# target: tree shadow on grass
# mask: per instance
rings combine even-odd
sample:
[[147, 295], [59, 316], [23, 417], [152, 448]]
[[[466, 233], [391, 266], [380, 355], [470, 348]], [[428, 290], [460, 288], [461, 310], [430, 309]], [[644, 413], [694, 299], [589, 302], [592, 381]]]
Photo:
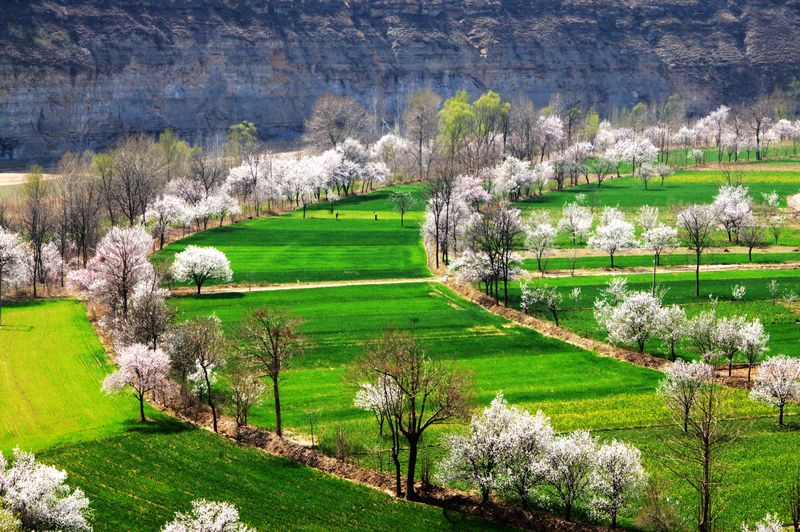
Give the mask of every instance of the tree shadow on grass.
[[164, 414], [151, 412], [147, 421], [143, 423], [137, 419], [133, 419], [126, 421], [123, 425], [126, 432], [144, 434], [174, 434], [198, 429], [192, 425], [170, 417]]

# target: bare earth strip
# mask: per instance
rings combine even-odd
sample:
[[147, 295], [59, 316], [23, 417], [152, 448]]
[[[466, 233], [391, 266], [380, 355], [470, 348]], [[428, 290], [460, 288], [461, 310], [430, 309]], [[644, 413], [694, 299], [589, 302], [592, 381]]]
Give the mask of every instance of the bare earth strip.
[[[202, 294], [238, 293], [249, 292], [279, 291], [305, 289], [373, 285], [387, 285], [413, 283], [420, 283], [441, 282], [443, 279], [431, 278], [414, 278], [410, 279], [390, 279], [335, 281], [323, 282], [295, 283], [264, 285], [248, 287], [244, 285], [214, 286], [203, 289]], [[187, 295], [191, 295], [196, 293], [196, 289], [189, 287], [181, 287], [171, 290], [171, 294], [176, 296]]]
[[[23, 184], [26, 180], [29, 173], [13, 172], [0, 172], [0, 186], [5, 186], [18, 185]], [[57, 178], [59, 174], [43, 174], [44, 180], [49, 180]]]

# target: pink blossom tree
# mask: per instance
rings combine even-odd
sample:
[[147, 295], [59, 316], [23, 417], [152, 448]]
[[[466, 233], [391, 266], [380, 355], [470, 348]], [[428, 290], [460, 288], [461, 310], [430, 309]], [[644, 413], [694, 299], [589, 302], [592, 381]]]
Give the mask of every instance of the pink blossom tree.
[[25, 278], [25, 266], [26, 260], [23, 245], [17, 234], [6, 230], [0, 227], [0, 326], [2, 326], [2, 298], [3, 290], [23, 283]]
[[108, 394], [116, 394], [128, 387], [132, 388], [139, 402], [140, 420], [145, 423], [144, 401], [146, 393], [160, 391], [167, 383], [167, 374], [170, 365], [169, 358], [161, 349], [151, 349], [143, 344], [134, 344], [120, 349], [117, 361], [119, 369], [106, 377], [102, 385], [102, 390]]

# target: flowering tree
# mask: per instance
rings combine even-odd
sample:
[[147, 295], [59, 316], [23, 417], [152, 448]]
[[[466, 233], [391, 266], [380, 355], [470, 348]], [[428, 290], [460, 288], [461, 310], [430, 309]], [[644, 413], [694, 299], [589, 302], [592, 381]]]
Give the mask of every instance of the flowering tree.
[[686, 339], [690, 345], [694, 350], [704, 361], [709, 362], [713, 360], [718, 356], [719, 348], [717, 344], [717, 325], [719, 320], [714, 309], [701, 312], [688, 321], [686, 329]]
[[0, 227], [0, 326], [2, 326], [2, 295], [4, 289], [22, 284], [25, 278], [25, 268], [26, 260], [23, 245], [17, 234], [6, 230]]
[[119, 393], [127, 387], [132, 388], [139, 402], [140, 420], [145, 423], [144, 403], [145, 395], [149, 392], [155, 392], [163, 388], [167, 383], [167, 373], [169, 369], [169, 357], [160, 349], [151, 350], [144, 344], [133, 344], [120, 350], [117, 358], [118, 370], [106, 377], [102, 385], [103, 392], [110, 394]]
[[764, 328], [760, 320], [758, 318], [745, 324], [740, 332], [741, 336], [741, 351], [743, 352], [748, 363], [748, 383], [751, 379], [751, 374], [753, 366], [757, 361], [767, 350], [767, 344], [769, 340], [769, 336], [764, 330]]
[[71, 489], [65, 482], [68, 473], [36, 461], [33, 454], [24, 452], [17, 448], [12, 461], [8, 462], [0, 451], [0, 502], [5, 502], [12, 514], [16, 515], [25, 530], [51, 530], [88, 531], [92, 529], [90, 524], [91, 514], [88, 499], [80, 489]]
[[611, 264], [611, 268], [614, 268], [614, 257], [618, 252], [634, 248], [638, 246], [638, 242], [635, 237], [634, 226], [622, 218], [612, 214], [611, 208], [606, 208], [603, 214], [603, 218], [594, 233], [589, 239], [588, 244], [589, 247], [603, 251], [610, 255]]
[[647, 476], [642, 465], [640, 451], [636, 448], [619, 441], [615, 440], [608, 444], [603, 445], [599, 450], [596, 457], [596, 464], [592, 482], [594, 496], [590, 503], [592, 508], [596, 513], [609, 516], [611, 520], [611, 529], [616, 528], [618, 513], [639, 494], [644, 486]]
[[712, 204], [715, 213], [716, 219], [720, 226], [727, 234], [729, 242], [733, 240], [739, 241], [739, 233], [742, 228], [750, 224], [754, 224], [754, 217], [751, 206], [752, 202], [747, 187], [740, 185], [730, 185], [726, 184], [721, 186]]
[[547, 481], [554, 489], [564, 506], [564, 517], [569, 521], [574, 504], [587, 495], [592, 488], [598, 453], [598, 447], [596, 442], [587, 431], [576, 431], [567, 435], [555, 438], [550, 447], [545, 474]]
[[397, 416], [401, 409], [402, 392], [395, 382], [385, 376], [381, 376], [377, 381], [361, 384], [354, 399], [354, 405], [358, 408], [374, 413], [379, 425], [379, 434], [383, 435], [385, 424], [389, 428], [391, 439], [391, 455], [395, 468], [395, 492], [398, 497], [402, 496], [400, 452], [401, 448], [401, 434], [398, 428]]
[[731, 376], [732, 370], [732, 364], [734, 359], [744, 346], [744, 342], [742, 333], [747, 324], [745, 318], [741, 316], [736, 316], [730, 317], [724, 316], [718, 320], [714, 333], [714, 343], [719, 351], [728, 362], [728, 375]]
[[625, 296], [623, 300], [613, 307], [605, 300], [598, 300], [595, 304], [595, 314], [598, 324], [607, 330], [609, 341], [637, 345], [640, 353], [644, 351], [647, 340], [657, 332], [662, 319], [663, 307], [659, 298], [645, 292], [633, 292]]
[[698, 361], [686, 362], [678, 360], [666, 370], [666, 376], [659, 385], [658, 392], [662, 397], [670, 410], [679, 416], [684, 432], [688, 432], [688, 423], [691, 410], [697, 399], [700, 388], [712, 382], [714, 371], [712, 366]]
[[166, 233], [169, 227], [181, 221], [186, 219], [186, 214], [188, 207], [184, 201], [177, 196], [167, 194], [161, 196], [152, 203], [150, 207], [146, 212], [145, 217], [146, 221], [153, 224], [155, 232], [158, 236], [159, 240], [159, 249], [163, 249]]
[[196, 286], [197, 294], [200, 294], [202, 285], [209, 279], [227, 282], [232, 280], [232, 272], [229, 261], [224, 253], [213, 247], [204, 247], [188, 246], [185, 250], [177, 254], [171, 267], [171, 273], [176, 280], [182, 282], [193, 282]]
[[480, 413], [472, 416], [468, 434], [450, 434], [445, 439], [445, 446], [449, 452], [441, 464], [439, 476], [444, 482], [461, 481], [478, 488], [481, 494], [481, 504], [488, 502], [490, 493], [502, 485], [503, 466], [510, 453], [513, 442], [512, 435], [520, 413], [515, 407], [510, 407], [500, 392], [490, 405]]
[[191, 512], [185, 513], [177, 512], [172, 522], [162, 527], [162, 532], [255, 532], [255, 530], [240, 522], [239, 512], [235, 506], [229, 503], [203, 500], [194, 500]]
[[263, 403], [266, 387], [260, 373], [249, 364], [247, 360], [237, 356], [227, 369], [226, 375], [230, 399], [233, 404], [236, 424], [239, 429], [247, 426], [249, 413], [252, 407]]
[[768, 513], [763, 520], [755, 524], [753, 528], [742, 524], [742, 532], [783, 532], [784, 528], [783, 523], [777, 515]]
[[644, 247], [654, 252], [654, 258], [652, 294], [655, 295], [656, 287], [656, 283], [657, 267], [660, 261], [660, 257], [663, 252], [674, 247], [678, 244], [677, 233], [677, 229], [662, 224], [658, 224], [645, 231], [642, 235], [643, 248]]
[[754, 386], [750, 393], [751, 399], [771, 405], [779, 409], [779, 426], [783, 427], [783, 417], [786, 404], [800, 399], [800, 360], [783, 356], [775, 356], [763, 362], [754, 380]]
[[550, 251], [551, 253], [554, 241], [557, 235], [557, 230], [552, 224], [548, 215], [545, 213], [538, 216], [532, 216], [525, 229], [526, 236], [525, 245], [536, 257], [538, 270], [543, 273]]
[[672, 305], [667, 307], [664, 307], [657, 324], [655, 334], [669, 350], [671, 360], [675, 361], [676, 357], [675, 350], [676, 345], [684, 338], [686, 334], [687, 320], [685, 312], [679, 305]]
[[593, 217], [590, 207], [583, 206], [581, 202], [577, 202], [565, 203], [562, 209], [562, 216], [558, 223], [557, 227], [558, 231], [571, 234], [573, 243], [582, 242], [590, 230], [593, 222]]
[[686, 240], [688, 240], [690, 249], [694, 250], [696, 261], [696, 297], [700, 297], [700, 272], [701, 256], [703, 252], [711, 243], [711, 236], [716, 219], [716, 210], [713, 206], [699, 205], [693, 205], [681, 211], [678, 215], [678, 226], [683, 230]]
[[142, 281], [153, 278], [153, 268], [147, 257], [151, 247], [152, 239], [142, 225], [128, 228], [114, 227], [103, 237], [98, 246], [94, 257], [88, 261], [85, 269], [71, 272], [68, 279], [80, 289], [99, 301], [108, 304], [114, 313], [121, 312], [123, 317], [127, 317], [130, 296], [135, 286]]

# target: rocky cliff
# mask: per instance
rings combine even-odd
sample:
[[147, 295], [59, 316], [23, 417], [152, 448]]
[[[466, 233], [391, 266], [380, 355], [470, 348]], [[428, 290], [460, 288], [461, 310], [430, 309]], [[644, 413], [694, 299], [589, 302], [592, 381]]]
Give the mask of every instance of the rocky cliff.
[[751, 0], [359, 0], [5, 0], [0, 18], [0, 160], [32, 161], [53, 159], [65, 150], [105, 147], [126, 132], [155, 132], [171, 127], [195, 141], [243, 119], [253, 120], [265, 136], [297, 134], [315, 98], [326, 91], [348, 92], [391, 123], [408, 94], [428, 86], [445, 96], [463, 87], [475, 93], [492, 87], [508, 98], [522, 92], [542, 105], [555, 90], [600, 108], [659, 100], [676, 91], [685, 94], [691, 107], [701, 110], [713, 103], [743, 101], [800, 76], [800, 0], [779, 1]]

